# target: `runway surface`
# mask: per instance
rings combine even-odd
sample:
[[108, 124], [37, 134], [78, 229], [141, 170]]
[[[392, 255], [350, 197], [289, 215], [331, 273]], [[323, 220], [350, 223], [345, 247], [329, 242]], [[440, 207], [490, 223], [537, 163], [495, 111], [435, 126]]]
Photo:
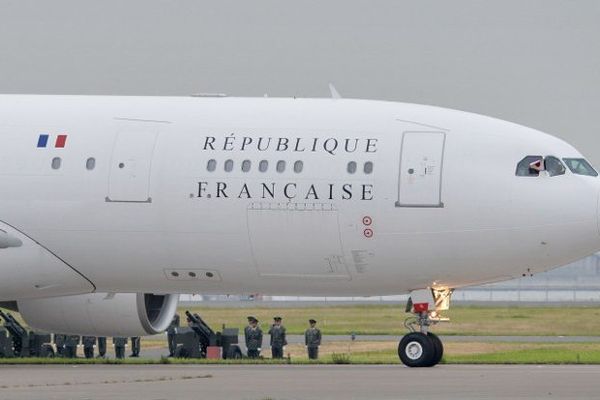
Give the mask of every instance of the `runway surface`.
[[466, 399], [506, 398], [517, 399], [543, 399], [554, 398], [567, 399], [598, 398], [600, 366], [499, 366], [443, 365], [427, 369], [411, 369], [400, 366], [315, 365], [291, 366], [221, 365], [217, 366], [195, 365], [154, 365], [136, 366], [128, 365], [32, 366], [0, 366], [0, 399], [139, 399], [148, 400], [171, 399], [241, 399], [245, 400], [308, 399]]

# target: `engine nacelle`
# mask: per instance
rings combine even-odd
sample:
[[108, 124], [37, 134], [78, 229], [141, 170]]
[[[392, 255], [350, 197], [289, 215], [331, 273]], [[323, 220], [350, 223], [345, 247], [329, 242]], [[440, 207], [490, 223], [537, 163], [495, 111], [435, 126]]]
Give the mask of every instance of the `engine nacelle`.
[[37, 299], [21, 300], [17, 302], [19, 310], [24, 320], [33, 328], [49, 332], [57, 333], [96, 336], [109, 336], [128, 337], [157, 334], [163, 332], [169, 325], [177, 309], [179, 295], [170, 294], [164, 295], [125, 293], [94, 293], [89, 294]]

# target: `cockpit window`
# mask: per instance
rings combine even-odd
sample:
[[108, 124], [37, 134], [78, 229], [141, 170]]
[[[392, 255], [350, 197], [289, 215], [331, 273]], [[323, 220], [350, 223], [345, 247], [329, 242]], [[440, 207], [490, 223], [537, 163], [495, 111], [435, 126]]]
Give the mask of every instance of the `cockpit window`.
[[563, 158], [563, 160], [572, 173], [580, 175], [593, 176], [595, 177], [599, 175], [594, 169], [585, 159], [581, 158]]
[[532, 156], [531, 155], [525, 157], [518, 163], [516, 171], [516, 176], [524, 176], [535, 177], [539, 176], [539, 169], [531, 168], [532, 164], [539, 160], [541, 166], [543, 161], [543, 157], [538, 155]]
[[546, 156], [544, 163], [545, 169], [550, 177], [554, 176], [563, 175], [565, 174], [566, 169], [563, 163], [557, 158], [553, 156]]

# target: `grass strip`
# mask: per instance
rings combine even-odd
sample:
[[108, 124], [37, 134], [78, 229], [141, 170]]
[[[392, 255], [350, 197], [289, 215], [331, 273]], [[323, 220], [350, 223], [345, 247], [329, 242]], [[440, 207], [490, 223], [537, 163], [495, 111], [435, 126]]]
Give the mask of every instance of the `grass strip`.
[[[411, 315], [405, 313], [403, 305], [376, 304], [360, 305], [310, 306], [276, 307], [257, 304], [256, 307], [221, 307], [201, 306], [188, 308], [193, 312], [198, 312], [209, 325], [219, 328], [223, 325], [243, 329], [248, 315], [256, 316], [261, 322], [262, 328], [267, 328], [275, 315], [282, 315], [288, 334], [303, 334], [309, 318], [314, 318], [325, 335], [404, 335], [406, 331], [402, 321]], [[436, 325], [435, 332], [442, 335], [466, 335], [483, 336], [488, 335], [511, 336], [600, 336], [600, 306], [541, 306], [537, 307], [525, 306], [468, 306], [454, 305], [445, 315], [450, 317], [450, 322]], [[571, 328], [577, 326], [577, 331]]]
[[[466, 343], [449, 343], [442, 363], [449, 364], [582, 364], [600, 365], [600, 343], [546, 343], [542, 344], [505, 342], [497, 343], [468, 342]], [[397, 353], [393, 347], [385, 350], [377, 350], [365, 352], [336, 352], [323, 354], [320, 360], [310, 361], [304, 356], [295, 356], [290, 359], [277, 360], [265, 359], [221, 360], [163, 358], [159, 359], [131, 358], [120, 360], [111, 358], [107, 359], [87, 359], [81, 358], [75, 359], [53, 358], [8, 358], [0, 359], [0, 364], [10, 365], [29, 364], [82, 365], [90, 364], [125, 365], [162, 365], [166, 364], [211, 365], [272, 365], [289, 364], [298, 365], [321, 364], [325, 365], [338, 364], [358, 364], [362, 365], [377, 364], [399, 364]]]

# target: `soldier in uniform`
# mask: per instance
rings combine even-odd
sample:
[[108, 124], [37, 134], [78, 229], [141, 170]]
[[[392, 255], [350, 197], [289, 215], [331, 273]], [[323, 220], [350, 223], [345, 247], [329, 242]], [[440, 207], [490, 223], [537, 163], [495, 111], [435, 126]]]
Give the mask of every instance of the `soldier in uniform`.
[[77, 358], [77, 348], [79, 344], [81, 338], [77, 335], [68, 335], [66, 336], [65, 345], [65, 357], [70, 358]]
[[305, 344], [307, 348], [308, 356], [309, 359], [314, 360], [318, 359], [318, 350], [321, 343], [321, 332], [316, 326], [317, 321], [311, 318], [309, 321], [310, 326], [305, 332]]
[[132, 352], [130, 356], [131, 357], [139, 357], [140, 352], [141, 348], [141, 338], [139, 337], [131, 337], [131, 348]]
[[119, 359], [124, 359], [125, 357], [125, 350], [127, 343], [127, 337], [113, 337], [113, 342], [115, 353], [116, 358]]
[[247, 350], [247, 354], [249, 358], [257, 358], [260, 356], [260, 352], [262, 345], [263, 337], [263, 333], [261, 329], [258, 325], [258, 321], [254, 316], [249, 316], [248, 319], [249, 324], [244, 331], [245, 335], [245, 339]]
[[82, 340], [84, 351], [85, 358], [93, 358], [94, 356], [94, 347], [96, 344], [96, 337], [90, 336], [83, 336]]
[[282, 324], [282, 318], [278, 316], [275, 316], [273, 325], [272, 325], [269, 330], [271, 350], [273, 359], [279, 359], [283, 358], [283, 349], [286, 344], [287, 346], [286, 335], [286, 328]]
[[60, 357], [64, 357], [65, 353], [65, 345], [66, 335], [62, 334], [55, 334], [54, 337], [54, 342], [56, 346], [56, 351], [58, 356]]
[[98, 348], [98, 357], [100, 358], [104, 358], [106, 354], [107, 346], [106, 348], [107, 343], [106, 341], [106, 337], [99, 337], [97, 338]]
[[178, 329], [180, 326], [180, 319], [179, 314], [176, 313], [173, 318], [167, 330], [167, 335], [169, 351], [169, 357], [173, 357], [177, 346], [176, 341], [176, 337]]

